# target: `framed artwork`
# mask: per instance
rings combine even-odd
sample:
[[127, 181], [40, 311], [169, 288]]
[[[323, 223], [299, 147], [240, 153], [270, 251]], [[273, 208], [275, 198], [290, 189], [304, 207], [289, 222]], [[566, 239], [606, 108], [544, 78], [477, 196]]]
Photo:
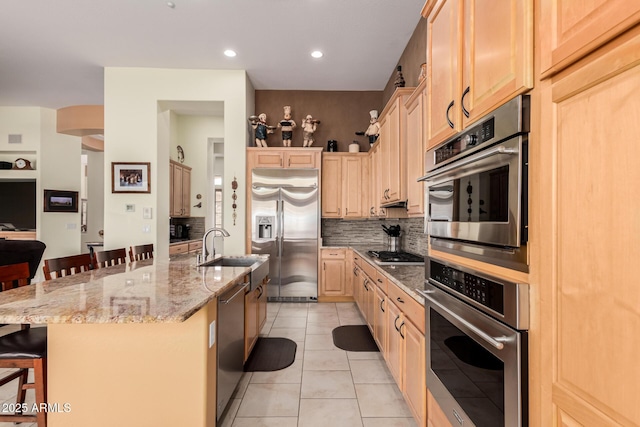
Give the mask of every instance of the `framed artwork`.
[[150, 178], [150, 162], [112, 162], [112, 193], [151, 193]]
[[44, 212], [78, 212], [78, 191], [51, 190], [44, 190]]

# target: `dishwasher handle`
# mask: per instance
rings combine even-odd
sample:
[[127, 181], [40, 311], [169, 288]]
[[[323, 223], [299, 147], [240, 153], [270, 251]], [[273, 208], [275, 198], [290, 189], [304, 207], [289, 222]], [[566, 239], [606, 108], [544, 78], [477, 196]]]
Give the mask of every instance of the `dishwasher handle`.
[[247, 286], [249, 286], [250, 283], [247, 282], [242, 285], [238, 291], [233, 294], [230, 298], [226, 299], [222, 299], [218, 302], [221, 304], [225, 304], [224, 305], [228, 304], [235, 298], [240, 294], [243, 293]]

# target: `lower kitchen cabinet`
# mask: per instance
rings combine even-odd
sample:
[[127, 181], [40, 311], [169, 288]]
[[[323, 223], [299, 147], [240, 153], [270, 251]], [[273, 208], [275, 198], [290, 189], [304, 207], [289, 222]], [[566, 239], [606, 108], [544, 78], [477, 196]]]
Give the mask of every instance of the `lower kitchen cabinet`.
[[374, 298], [375, 302], [374, 307], [374, 331], [373, 336], [381, 352], [384, 356], [387, 345], [386, 338], [387, 340], [387, 331], [385, 318], [387, 310], [386, 306], [387, 302], [385, 293], [377, 286], [375, 286]]
[[267, 291], [266, 287], [269, 281], [268, 277], [254, 289], [245, 294], [245, 347], [244, 361], [246, 361], [253, 348], [261, 330], [266, 321], [267, 311]]
[[387, 344], [386, 353], [384, 353], [385, 359], [393, 377], [401, 390], [403, 390], [403, 378], [404, 340], [404, 336], [401, 328], [402, 320], [402, 314], [398, 307], [390, 302], [386, 304], [387, 312], [386, 320], [387, 340]]
[[321, 251], [321, 273], [320, 288], [318, 294], [319, 301], [330, 301], [351, 300], [353, 293], [350, 288], [351, 279], [347, 272], [348, 261], [347, 254], [347, 250], [343, 248], [323, 248]]
[[421, 332], [409, 321], [405, 319], [403, 323], [404, 339], [404, 343], [405, 347], [404, 351], [403, 388], [403, 394], [408, 405], [419, 425], [423, 426], [425, 422], [426, 408], [426, 397], [425, 334]]

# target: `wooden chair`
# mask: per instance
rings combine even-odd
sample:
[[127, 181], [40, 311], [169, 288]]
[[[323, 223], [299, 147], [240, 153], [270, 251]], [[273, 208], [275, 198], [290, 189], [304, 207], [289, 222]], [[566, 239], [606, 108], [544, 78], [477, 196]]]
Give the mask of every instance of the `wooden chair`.
[[153, 259], [153, 244], [147, 244], [145, 245], [131, 246], [129, 252], [130, 261], [133, 262], [148, 259]]
[[[18, 368], [0, 379], [0, 387], [18, 378], [18, 392], [16, 398], [16, 406], [18, 410], [12, 414], [0, 411], [0, 422], [36, 422], [38, 427], [46, 427], [46, 411], [39, 411], [31, 415], [23, 415], [21, 408], [25, 402], [26, 390], [35, 389], [35, 402], [38, 407], [46, 401], [46, 365], [47, 331], [46, 327], [29, 328], [29, 325], [23, 325], [23, 329], [0, 337], [0, 368], [5, 370]], [[23, 263], [0, 266], [0, 281], [3, 291], [11, 289], [14, 285], [23, 286], [30, 284], [30, 278], [29, 263]], [[29, 368], [34, 370], [34, 382], [29, 384], [28, 379]]]
[[127, 254], [125, 248], [120, 248], [122, 249], [118, 249], [96, 252], [95, 255], [95, 264], [97, 268], [102, 268], [125, 263], [127, 262]]
[[50, 280], [53, 278], [52, 273], [56, 273], [56, 278], [81, 272], [90, 270], [94, 268], [94, 260], [89, 253], [76, 255], [45, 260], [43, 268], [45, 280]]

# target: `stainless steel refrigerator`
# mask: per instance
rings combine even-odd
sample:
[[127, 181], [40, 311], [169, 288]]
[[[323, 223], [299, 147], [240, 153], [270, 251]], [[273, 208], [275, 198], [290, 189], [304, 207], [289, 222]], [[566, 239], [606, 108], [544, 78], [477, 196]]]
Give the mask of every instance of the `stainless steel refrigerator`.
[[318, 170], [310, 169], [283, 169], [257, 168], [252, 171], [252, 197], [251, 206], [252, 253], [270, 255], [270, 282], [268, 288], [268, 300], [291, 302], [317, 301], [319, 234], [319, 211]]

